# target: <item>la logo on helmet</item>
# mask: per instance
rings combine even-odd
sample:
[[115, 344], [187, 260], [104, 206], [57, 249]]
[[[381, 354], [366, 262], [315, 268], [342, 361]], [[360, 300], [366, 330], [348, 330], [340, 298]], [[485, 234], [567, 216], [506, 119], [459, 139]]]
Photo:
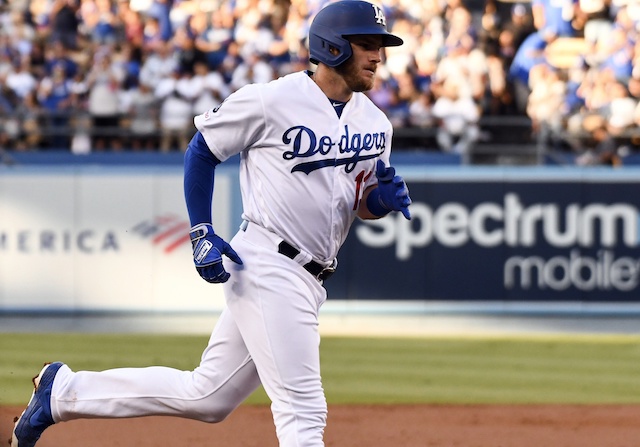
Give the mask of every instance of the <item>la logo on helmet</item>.
[[370, 5], [374, 8], [375, 14], [375, 18], [377, 23], [382, 25], [386, 27], [386, 19], [385, 17], [382, 9], [376, 5]]

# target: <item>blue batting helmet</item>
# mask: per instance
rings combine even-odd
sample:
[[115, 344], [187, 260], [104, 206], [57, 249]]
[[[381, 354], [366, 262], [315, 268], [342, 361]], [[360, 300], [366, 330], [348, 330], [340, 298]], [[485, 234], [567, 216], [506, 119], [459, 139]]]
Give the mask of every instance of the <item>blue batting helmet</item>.
[[[403, 45], [403, 40], [387, 31], [386, 26], [386, 19], [381, 7], [365, 1], [357, 0], [342, 0], [327, 5], [317, 13], [311, 24], [309, 31], [309, 43], [310, 61], [315, 64], [322, 63], [330, 67], [335, 67], [341, 64], [351, 57], [352, 51], [350, 43], [346, 38], [347, 36], [362, 35], [381, 35], [383, 39], [383, 47]], [[330, 52], [330, 47], [336, 48], [339, 52], [336, 56]]]

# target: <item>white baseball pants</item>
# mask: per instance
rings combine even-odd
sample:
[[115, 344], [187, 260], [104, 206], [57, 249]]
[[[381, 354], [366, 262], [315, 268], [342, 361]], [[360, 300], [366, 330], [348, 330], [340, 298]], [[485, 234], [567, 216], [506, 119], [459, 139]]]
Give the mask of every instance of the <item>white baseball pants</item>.
[[214, 329], [199, 366], [193, 371], [182, 371], [165, 367], [123, 368], [97, 372], [73, 371], [65, 365], [60, 369], [53, 384], [51, 405], [54, 421], [59, 422], [82, 418], [123, 418], [156, 415], [177, 416], [209, 422], [220, 422], [238, 406], [262, 383], [272, 402], [271, 406], [280, 447], [323, 447], [323, 434], [326, 423], [327, 408], [320, 377], [318, 315], [320, 307], [326, 298], [326, 290], [301, 265], [277, 252], [279, 240], [275, 235], [251, 223], [246, 231], [240, 231], [230, 242], [245, 264], [241, 267], [225, 258], [225, 267], [232, 277], [224, 286], [227, 305]]

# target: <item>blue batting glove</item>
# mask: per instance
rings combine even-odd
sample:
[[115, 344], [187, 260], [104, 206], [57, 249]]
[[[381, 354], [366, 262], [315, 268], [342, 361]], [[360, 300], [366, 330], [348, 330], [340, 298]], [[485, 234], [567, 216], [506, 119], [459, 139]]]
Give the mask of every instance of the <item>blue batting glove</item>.
[[[411, 216], [408, 207], [412, 202], [409, 196], [409, 192], [406, 184], [402, 177], [395, 174], [395, 168], [391, 167], [387, 168], [382, 160], [378, 159], [376, 167], [376, 176], [378, 180], [378, 186], [370, 195], [371, 197], [373, 208], [377, 208], [375, 202], [376, 198], [381, 210], [392, 211], [400, 211], [406, 219], [410, 220]], [[372, 206], [368, 206], [373, 213]]]
[[226, 255], [230, 259], [241, 266], [243, 263], [239, 256], [227, 242], [215, 234], [211, 224], [203, 223], [191, 227], [190, 234], [193, 250], [194, 262], [197, 270], [201, 277], [208, 282], [213, 283], [225, 283], [231, 275], [223, 268], [222, 255]]

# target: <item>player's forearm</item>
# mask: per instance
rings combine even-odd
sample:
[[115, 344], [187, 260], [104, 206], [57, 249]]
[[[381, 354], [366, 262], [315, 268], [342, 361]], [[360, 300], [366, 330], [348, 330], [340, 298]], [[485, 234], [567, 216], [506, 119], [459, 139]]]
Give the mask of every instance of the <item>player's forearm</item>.
[[214, 155], [209, 150], [200, 132], [196, 132], [185, 153], [184, 162], [184, 189], [185, 199], [190, 221], [192, 226], [201, 223], [210, 223], [212, 218], [211, 202], [212, 203], [215, 174], [215, 166], [220, 163]]

